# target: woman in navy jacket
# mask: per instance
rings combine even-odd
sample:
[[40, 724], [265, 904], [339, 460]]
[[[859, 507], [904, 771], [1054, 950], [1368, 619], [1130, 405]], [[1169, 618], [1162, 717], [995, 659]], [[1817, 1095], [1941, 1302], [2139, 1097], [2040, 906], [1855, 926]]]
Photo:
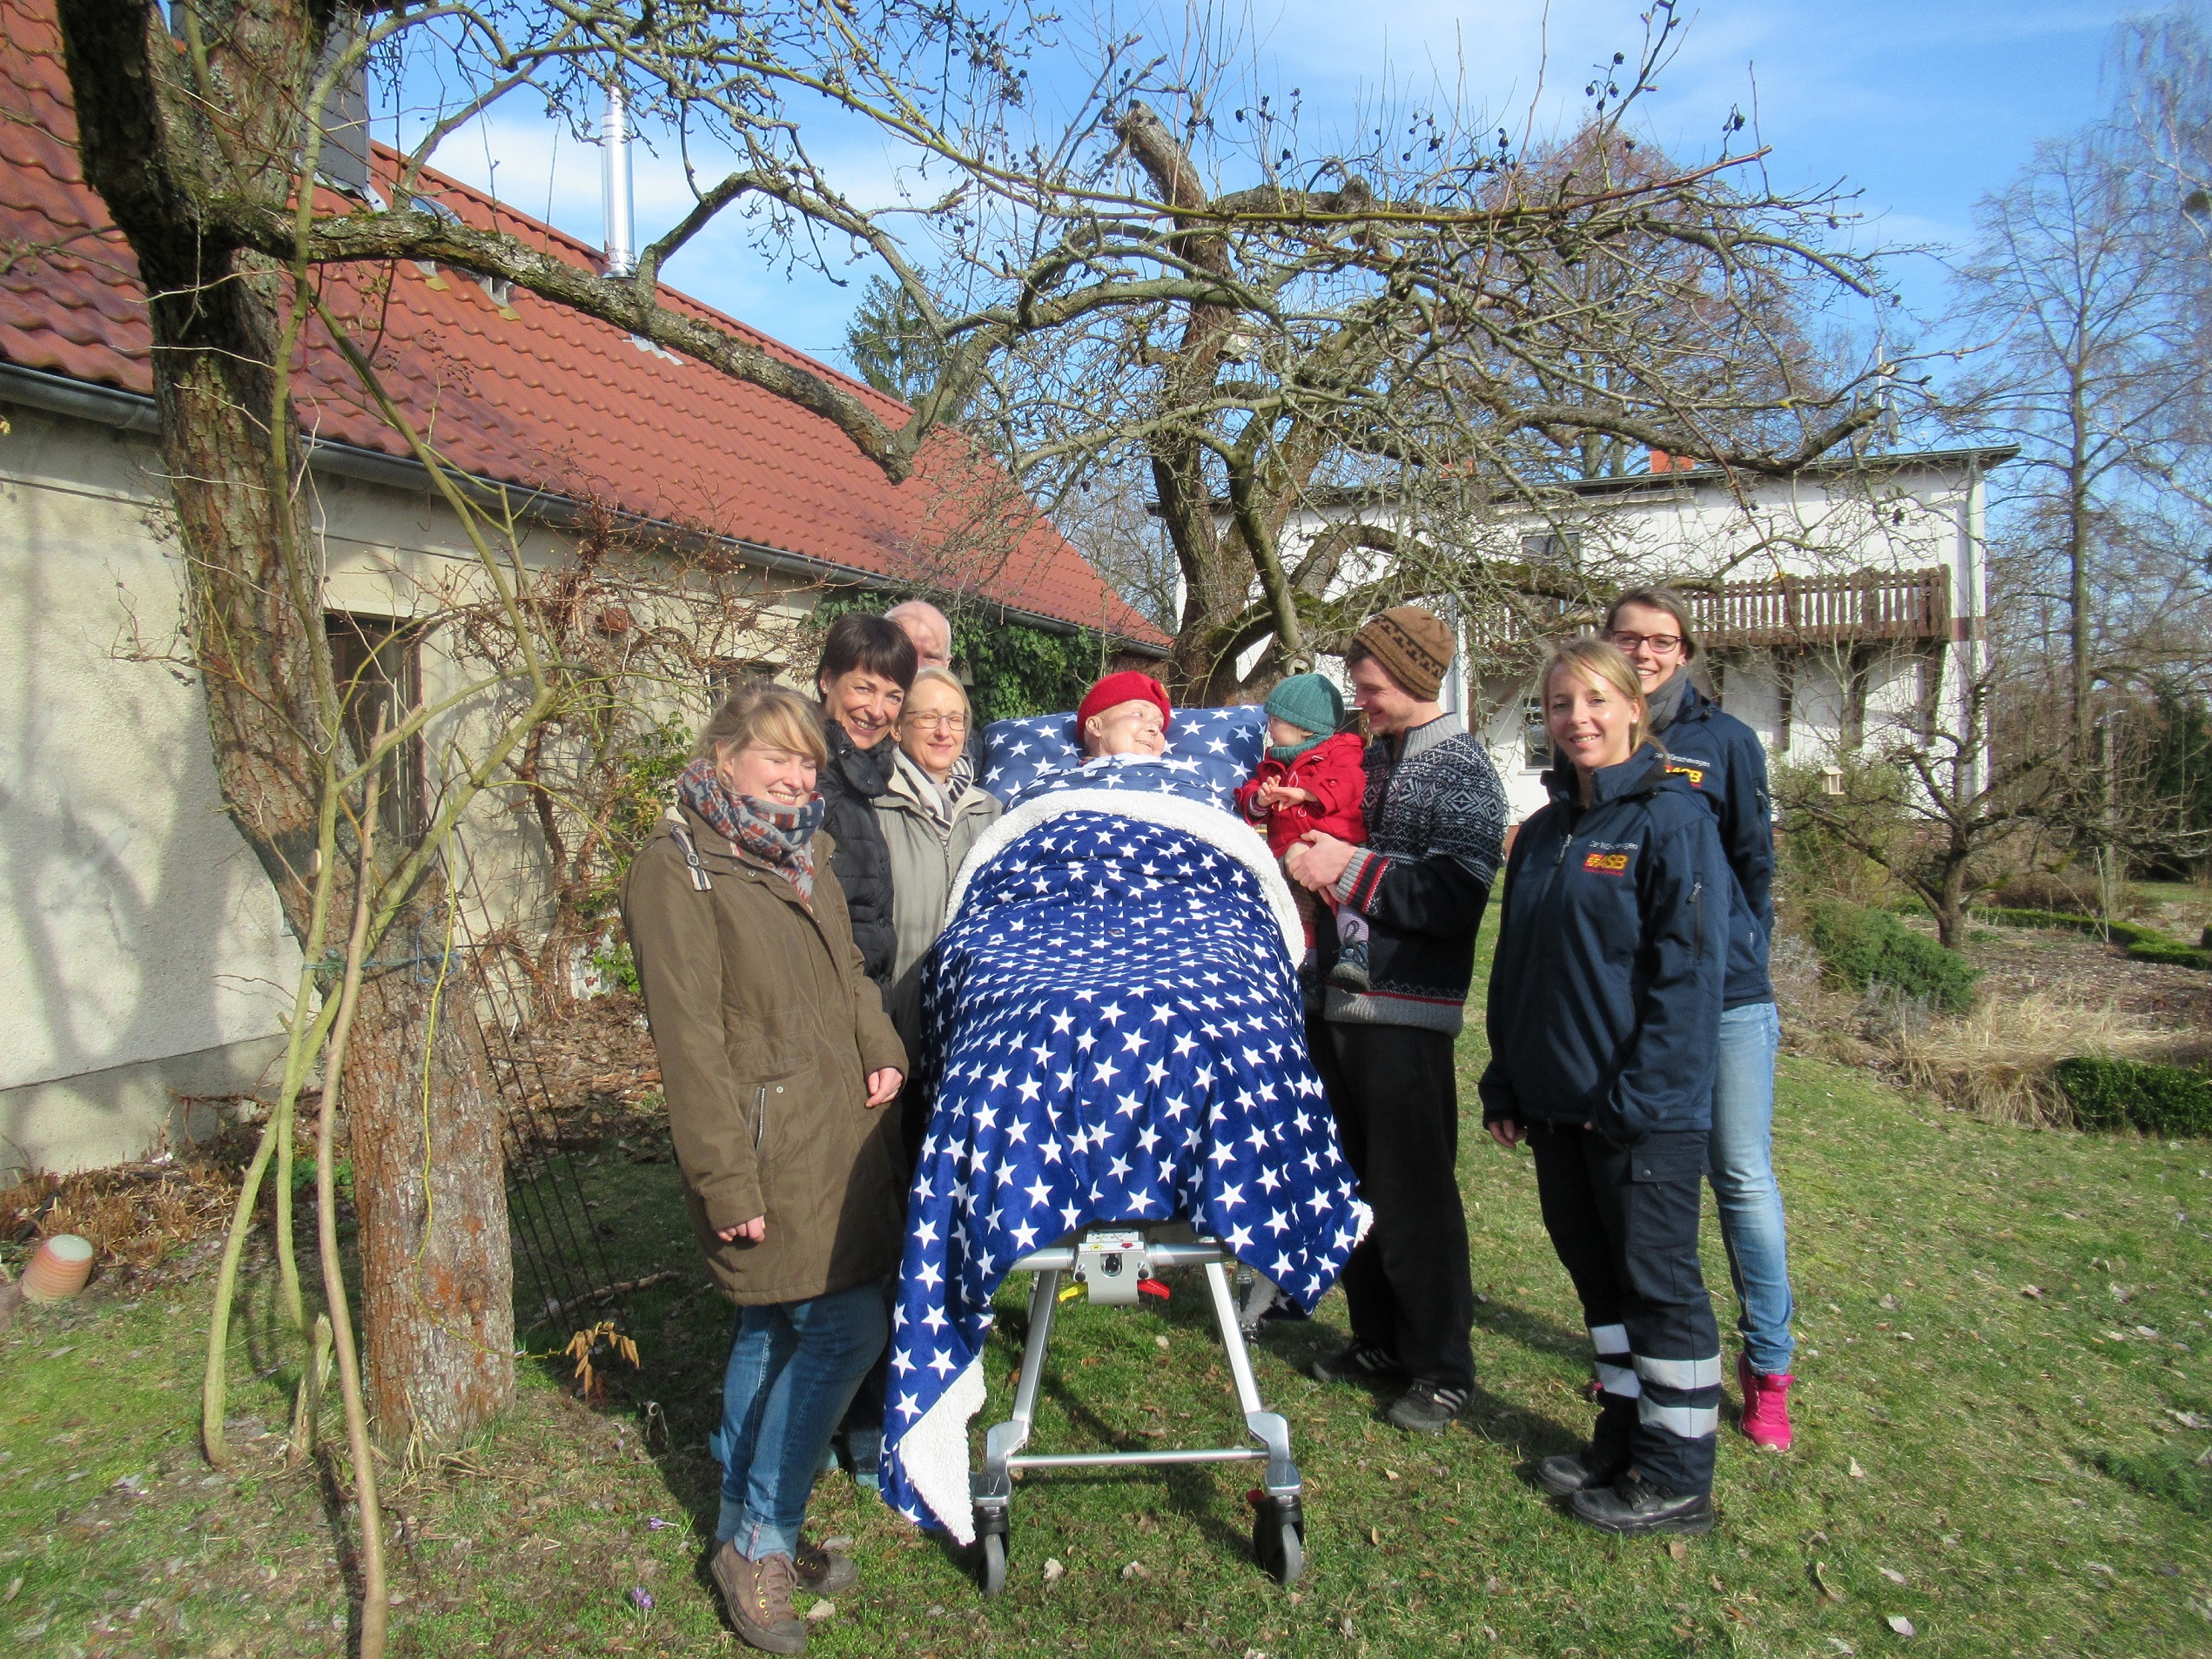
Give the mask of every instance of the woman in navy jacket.
[[1698, 1210], [1729, 948], [1731, 880], [1711, 813], [1644, 731], [1647, 709], [1634, 669], [1613, 645], [1585, 639], [1561, 648], [1543, 673], [1547, 725], [1563, 765], [1545, 776], [1552, 801], [1523, 826], [1512, 852], [1487, 1014], [1493, 1057], [1480, 1085], [1486, 1122], [1501, 1146], [1530, 1142], [1547, 1231], [1579, 1294], [1596, 1352], [1601, 1413], [1587, 1450], [1543, 1460], [1538, 1478], [1587, 1522], [1615, 1533], [1708, 1531], [1720, 1379], [1719, 1335], [1698, 1258]]

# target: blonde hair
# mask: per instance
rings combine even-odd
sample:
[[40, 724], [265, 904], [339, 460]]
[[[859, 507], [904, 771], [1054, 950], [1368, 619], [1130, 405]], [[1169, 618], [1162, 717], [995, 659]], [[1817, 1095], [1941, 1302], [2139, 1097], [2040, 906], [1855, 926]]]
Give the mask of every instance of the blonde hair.
[[1632, 757], [1647, 741], [1657, 746], [1657, 739], [1647, 730], [1649, 717], [1648, 701], [1635, 669], [1620, 648], [1604, 640], [1587, 638], [1566, 641], [1556, 648], [1546, 663], [1540, 682], [1548, 725], [1550, 694], [1554, 675], [1563, 669], [1618, 694], [1634, 704], [1637, 711], [1630, 729], [1630, 753]]
[[693, 757], [719, 762], [726, 752], [759, 743], [808, 756], [817, 768], [826, 764], [829, 756], [818, 706], [790, 689], [763, 680], [747, 681], [732, 688], [699, 733]]
[[973, 710], [967, 689], [951, 671], [944, 668], [931, 666], [918, 669], [906, 694], [910, 705], [915, 692], [925, 682], [940, 682], [950, 686], [958, 696], [963, 712], [972, 727], [974, 722]]

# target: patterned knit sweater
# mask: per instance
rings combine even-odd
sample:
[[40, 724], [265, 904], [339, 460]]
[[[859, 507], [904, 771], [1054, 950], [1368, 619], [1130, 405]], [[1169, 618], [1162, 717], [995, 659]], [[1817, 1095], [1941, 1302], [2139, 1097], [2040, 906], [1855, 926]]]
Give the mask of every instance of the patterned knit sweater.
[[1509, 807], [1491, 760], [1456, 714], [1446, 714], [1406, 735], [1397, 754], [1387, 737], [1371, 742], [1365, 756], [1367, 845], [1355, 855], [1335, 887], [1336, 898], [1369, 918], [1369, 990], [1363, 993], [1328, 985], [1322, 1011], [1332, 1021], [1420, 1027], [1456, 1034], [1462, 1027], [1477, 930], [1499, 863]]

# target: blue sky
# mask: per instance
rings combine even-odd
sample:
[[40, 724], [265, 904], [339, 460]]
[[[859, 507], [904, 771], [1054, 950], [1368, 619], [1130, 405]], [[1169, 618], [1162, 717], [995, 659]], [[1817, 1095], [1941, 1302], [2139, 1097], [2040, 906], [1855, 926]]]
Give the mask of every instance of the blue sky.
[[[1715, 154], [1723, 119], [1739, 106], [1771, 149], [1770, 178], [1785, 190], [1841, 184], [1861, 191], [1867, 244], [1957, 245], [1971, 234], [1973, 205], [2025, 164], [2037, 138], [2061, 134], [2099, 114], [2108, 99], [2103, 71], [2113, 24], [2140, 7], [2020, 0], [2003, 7], [1959, 0], [1865, 0], [1848, 5], [1793, 0], [1722, 0], [1691, 12], [1684, 47], [1640, 118], [1650, 134], [1682, 161]], [[1514, 133], [1556, 131], [1573, 124], [1590, 67], [1618, 50], [1633, 55], [1643, 31], [1637, 5], [1618, 0], [1348, 3], [1343, 0], [1258, 0], [1239, 24], [1254, 46], [1261, 91], [1300, 89], [1316, 137], [1381, 89], [1462, 86], [1470, 108]], [[685, 252], [666, 274], [695, 295], [801, 348], [836, 360], [858, 283], [843, 289], [815, 274], [772, 270], [735, 234], [714, 234]], [[598, 156], [518, 109], [447, 142], [438, 164], [481, 185], [496, 160], [499, 194], [595, 243], [601, 237]], [[635, 158], [640, 239], [662, 229], [688, 205], [675, 165], [640, 151]], [[1917, 258], [1896, 268], [1908, 306], [1931, 312], [1944, 300], [1941, 264]], [[851, 175], [888, 186], [896, 162], [868, 140], [837, 158]]]

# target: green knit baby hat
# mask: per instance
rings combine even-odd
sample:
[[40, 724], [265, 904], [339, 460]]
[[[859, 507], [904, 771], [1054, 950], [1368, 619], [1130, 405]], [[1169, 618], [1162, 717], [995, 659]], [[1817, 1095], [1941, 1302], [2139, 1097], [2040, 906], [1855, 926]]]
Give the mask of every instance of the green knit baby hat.
[[1264, 703], [1265, 713], [1321, 737], [1335, 735], [1343, 722], [1344, 707], [1341, 693], [1332, 682], [1320, 674], [1308, 673], [1289, 676], [1279, 682]]

